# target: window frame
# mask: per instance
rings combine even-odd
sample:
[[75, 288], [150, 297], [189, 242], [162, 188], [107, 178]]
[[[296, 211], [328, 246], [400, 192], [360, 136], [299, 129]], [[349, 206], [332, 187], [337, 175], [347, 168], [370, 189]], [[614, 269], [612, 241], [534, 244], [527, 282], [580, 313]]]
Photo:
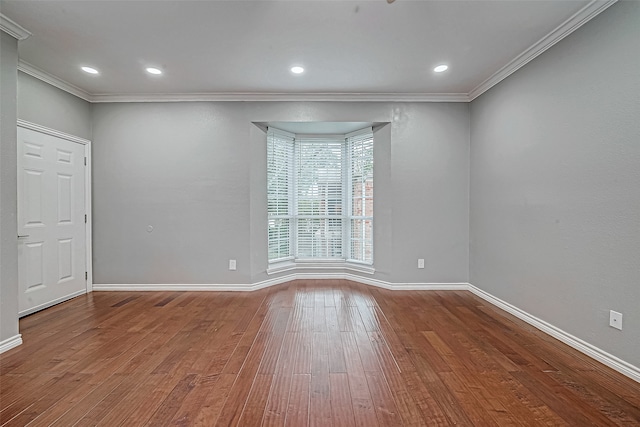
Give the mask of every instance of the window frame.
[[[348, 134], [338, 135], [324, 135], [294, 134], [269, 126], [267, 134], [267, 209], [268, 231], [267, 240], [268, 252], [267, 257], [268, 265], [267, 274], [294, 269], [342, 269], [373, 274], [374, 261], [373, 228], [374, 223], [373, 170], [374, 157], [373, 152], [373, 129], [369, 127]], [[300, 215], [299, 210], [300, 195], [298, 193], [300, 143], [309, 143], [315, 139], [341, 143], [341, 182], [340, 215]], [[317, 219], [326, 221], [339, 219], [341, 223], [341, 245], [339, 257], [301, 257], [298, 232], [300, 221], [305, 219]], [[277, 150], [274, 144], [285, 144], [291, 142], [292, 153], [288, 172], [293, 179], [287, 182], [287, 214], [271, 215], [269, 186], [270, 180], [270, 163]], [[371, 211], [369, 215], [354, 215], [353, 182], [353, 143], [365, 139], [370, 139], [370, 159], [372, 171], [370, 175], [371, 187], [371, 194], [365, 194], [367, 183], [363, 181], [362, 198], [363, 214], [365, 214], [368, 199]], [[273, 245], [271, 238], [270, 222], [280, 219], [289, 221], [288, 253], [276, 258], [270, 258]], [[363, 231], [361, 240], [362, 250], [362, 259], [353, 256], [352, 246], [353, 242], [352, 227], [355, 220], [366, 221], [370, 221], [370, 229], [368, 234]], [[364, 255], [369, 247], [369, 259]], [[330, 197], [324, 197], [325, 203]]]
[[[375, 199], [373, 195], [374, 184], [373, 173], [374, 168], [373, 141], [373, 133], [371, 128], [366, 128], [345, 135], [347, 147], [348, 158], [345, 166], [347, 170], [347, 178], [345, 184], [348, 188], [347, 199], [348, 208], [347, 213], [347, 229], [343, 237], [349, 241], [346, 246], [348, 251], [346, 258], [347, 262], [360, 263], [366, 265], [373, 265], [374, 259], [374, 247], [373, 243], [374, 223], [374, 214], [373, 207]], [[354, 142], [364, 144], [364, 140], [370, 140], [371, 148], [371, 165], [372, 169], [371, 178], [372, 192], [370, 196], [366, 196], [366, 180], [362, 181], [363, 186], [362, 195], [362, 203], [363, 215], [355, 215], [353, 212], [353, 203], [354, 199], [353, 192], [354, 153], [353, 146]], [[353, 221], [363, 221], [362, 240], [361, 244], [363, 253], [362, 259], [358, 259], [351, 256], [353, 248], [353, 232], [352, 227]], [[370, 254], [371, 262], [366, 260], [366, 229], [366, 221], [371, 221], [370, 239], [371, 255]], [[367, 198], [371, 200], [371, 215], [366, 215]]]
[[[268, 251], [267, 256], [269, 263], [283, 262], [294, 259], [295, 257], [291, 244], [295, 235], [295, 230], [293, 218], [293, 194], [291, 189], [295, 184], [294, 173], [295, 175], [295, 160], [294, 141], [295, 135], [275, 128], [273, 133], [271, 129], [268, 129], [267, 138], [267, 239]], [[291, 161], [288, 167], [288, 172], [291, 187], [287, 187], [287, 215], [270, 215], [269, 208], [270, 201], [269, 184], [269, 150], [272, 148], [275, 152], [275, 147], [270, 147], [273, 142], [274, 136], [283, 140], [290, 139], [291, 145]], [[287, 220], [289, 225], [288, 250], [288, 254], [272, 259], [269, 258], [271, 249], [270, 230], [270, 220], [278, 221], [279, 220]]]

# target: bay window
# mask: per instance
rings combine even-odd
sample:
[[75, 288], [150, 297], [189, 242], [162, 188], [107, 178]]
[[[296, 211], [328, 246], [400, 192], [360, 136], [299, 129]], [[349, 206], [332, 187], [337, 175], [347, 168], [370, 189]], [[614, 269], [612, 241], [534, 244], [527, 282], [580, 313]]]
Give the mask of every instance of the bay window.
[[269, 127], [267, 138], [267, 199], [268, 221], [268, 258], [270, 263], [291, 260], [299, 261], [338, 260], [368, 264], [373, 264], [373, 135], [371, 127], [345, 135], [297, 135]]

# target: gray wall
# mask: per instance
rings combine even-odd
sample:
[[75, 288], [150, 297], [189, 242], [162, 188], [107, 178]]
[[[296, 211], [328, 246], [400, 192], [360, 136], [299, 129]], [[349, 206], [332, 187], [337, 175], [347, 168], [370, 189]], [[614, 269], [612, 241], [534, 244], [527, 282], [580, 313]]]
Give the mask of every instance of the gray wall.
[[[93, 250], [95, 283], [250, 283], [267, 278], [265, 173], [266, 155], [263, 132], [251, 122], [288, 121], [363, 121], [392, 123], [377, 133], [376, 163], [375, 278], [391, 282], [468, 282], [469, 117], [467, 104], [242, 102], [210, 103], [183, 103], [99, 104], [93, 105]], [[227, 268], [230, 258], [238, 261], [238, 271], [230, 272]], [[418, 271], [416, 263], [419, 257], [426, 259], [426, 268]], [[152, 233], [147, 231], [148, 224], [154, 227]]]
[[72, 135], [91, 140], [92, 134], [91, 126], [92, 122], [91, 112], [92, 104], [22, 72], [18, 72], [18, 118]]
[[16, 120], [16, 88], [18, 55], [17, 54], [17, 40], [0, 30], [0, 185], [0, 342], [13, 337], [18, 334], [18, 280], [17, 249], [17, 147]]
[[[620, 2], [472, 103], [471, 110], [471, 248], [470, 276], [472, 284], [586, 341], [640, 367], [640, 54], [640, 2]], [[608, 326], [609, 309], [624, 313], [623, 332]]]

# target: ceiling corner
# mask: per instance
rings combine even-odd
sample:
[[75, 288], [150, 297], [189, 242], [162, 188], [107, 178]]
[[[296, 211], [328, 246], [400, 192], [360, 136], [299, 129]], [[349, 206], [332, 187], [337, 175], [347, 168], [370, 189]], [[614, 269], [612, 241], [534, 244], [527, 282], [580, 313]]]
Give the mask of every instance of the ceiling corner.
[[0, 30], [1, 30], [15, 38], [19, 41], [27, 39], [32, 34], [29, 31], [4, 15], [0, 13]]
[[19, 60], [18, 65], [18, 70], [69, 93], [89, 102], [92, 102], [92, 95], [82, 89], [63, 80], [22, 60]]
[[468, 93], [469, 101], [472, 101], [506, 78], [563, 39], [569, 35], [614, 4], [618, 0], [593, 0], [557, 27], [485, 80]]

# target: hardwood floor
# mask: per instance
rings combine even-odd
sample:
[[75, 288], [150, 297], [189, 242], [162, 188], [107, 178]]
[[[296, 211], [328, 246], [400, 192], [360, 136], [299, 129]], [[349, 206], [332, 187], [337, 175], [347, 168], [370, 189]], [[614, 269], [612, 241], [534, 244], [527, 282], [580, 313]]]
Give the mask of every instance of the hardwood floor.
[[249, 293], [211, 292], [91, 293], [22, 319], [19, 325], [25, 344], [0, 356], [0, 424], [9, 426], [228, 425], [255, 426], [395, 426], [458, 425], [493, 426], [566, 425], [575, 426], [640, 425], [640, 385], [491, 306], [468, 292], [390, 291], [344, 281], [299, 281]]

